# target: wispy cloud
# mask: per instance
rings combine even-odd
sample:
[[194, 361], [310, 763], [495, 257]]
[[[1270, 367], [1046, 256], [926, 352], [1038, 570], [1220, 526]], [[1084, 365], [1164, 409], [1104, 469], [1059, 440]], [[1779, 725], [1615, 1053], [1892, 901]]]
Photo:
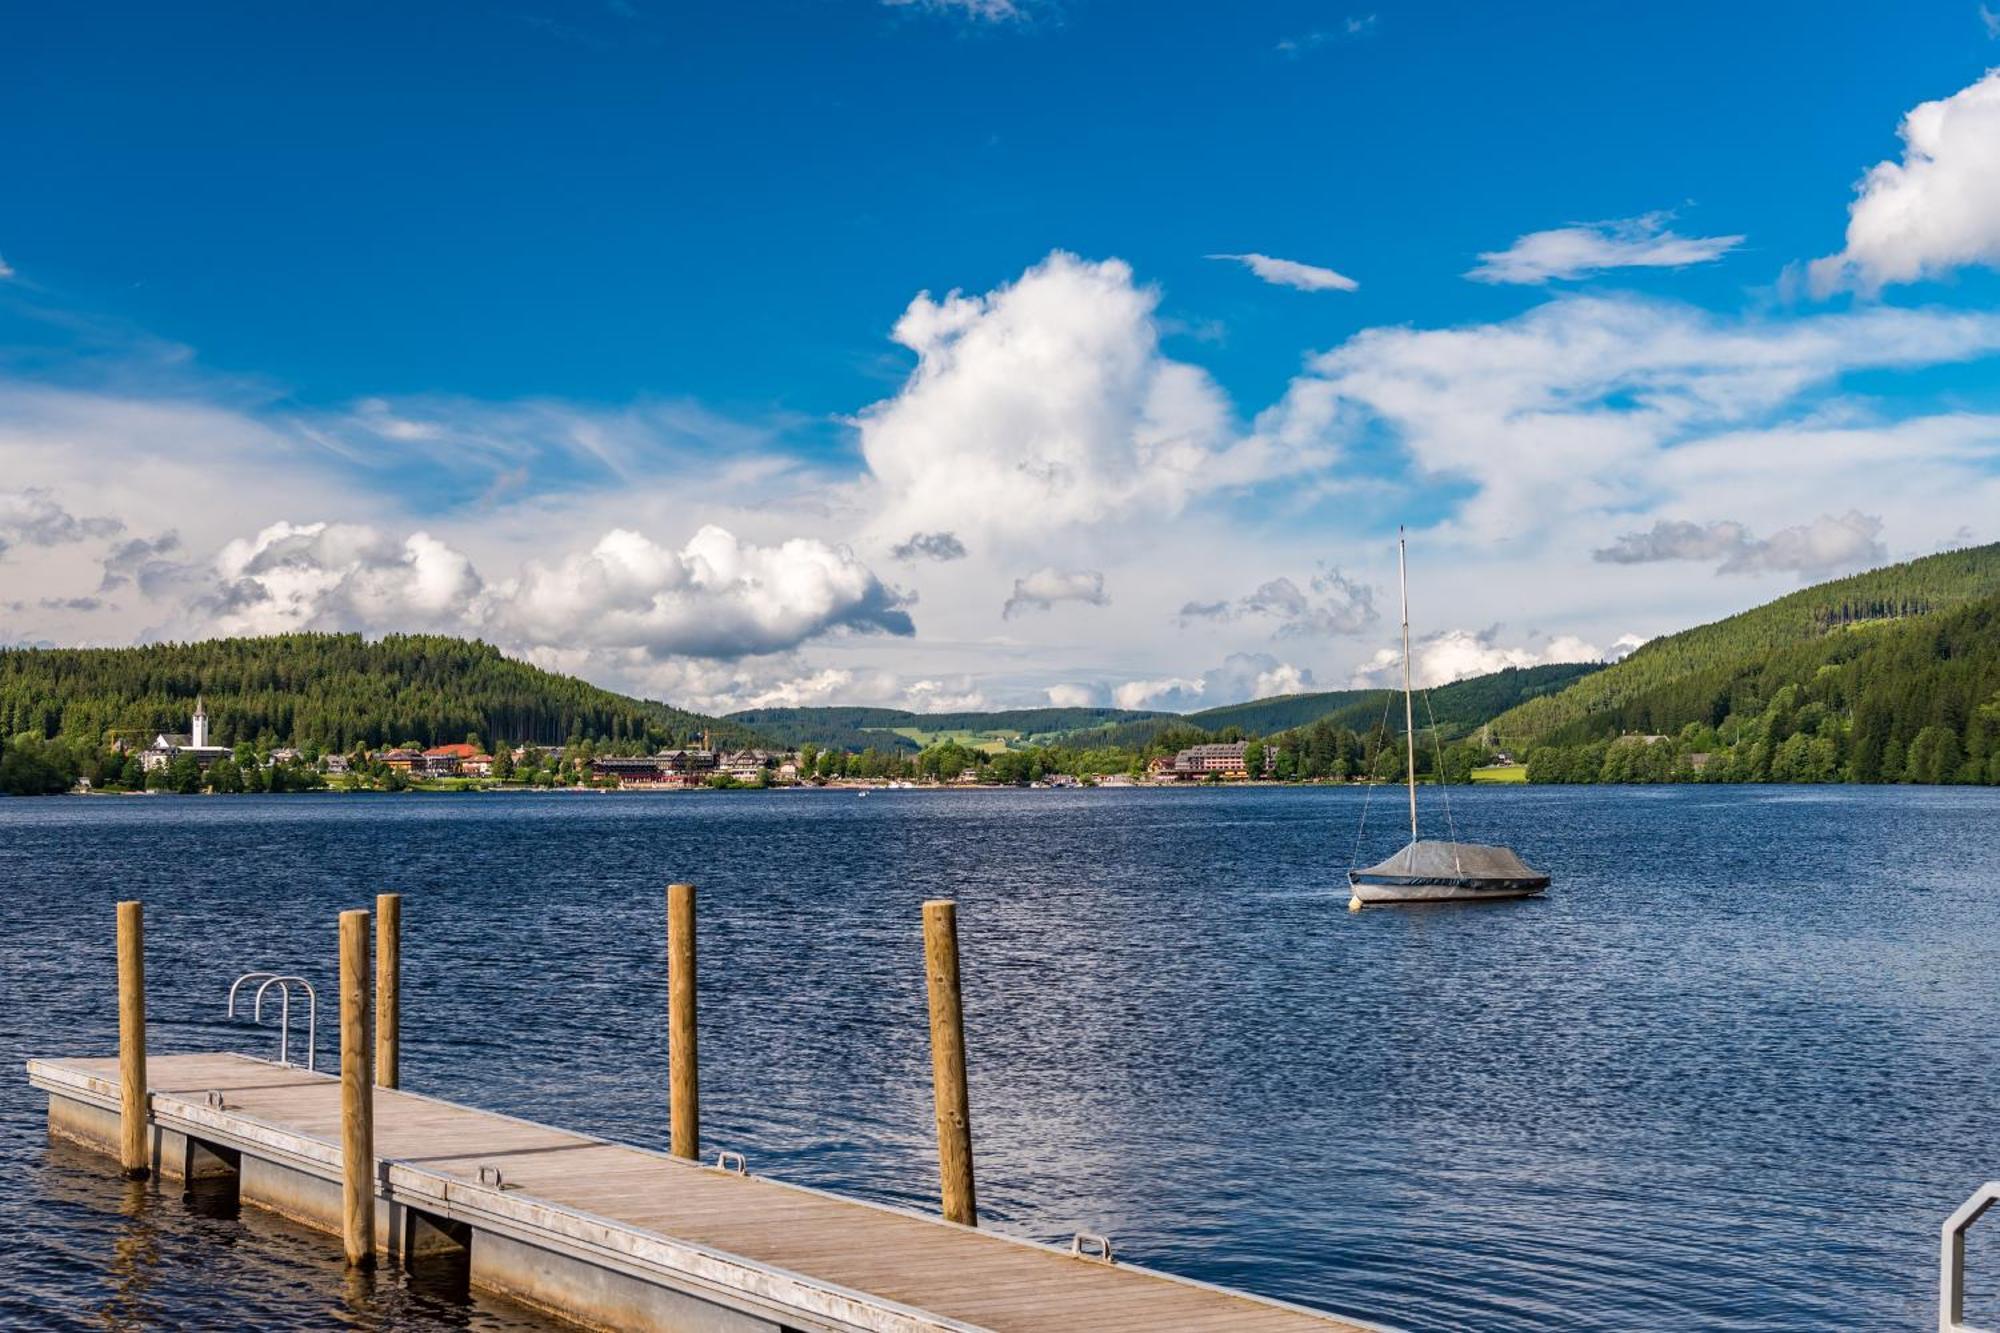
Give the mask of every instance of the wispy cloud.
[[890, 548], [892, 557], [901, 561], [924, 559], [946, 562], [965, 558], [968, 553], [963, 543], [950, 531], [915, 533], [907, 540]]
[[881, 0], [888, 7], [917, 9], [960, 18], [976, 23], [1001, 24], [1029, 21], [1034, 0]]
[[1851, 510], [1842, 516], [1823, 515], [1810, 523], [1782, 529], [1763, 539], [1755, 538], [1743, 524], [1725, 519], [1704, 524], [1661, 519], [1650, 530], [1624, 534], [1612, 546], [1594, 551], [1593, 558], [1600, 563], [1635, 564], [1682, 560], [1695, 561], [1719, 560], [1718, 574], [1751, 574], [1794, 571], [1809, 580], [1882, 563], [1888, 551], [1879, 538], [1883, 525], [1881, 518]]
[[2000, 15], [1983, 3], [1978, 6], [1978, 15], [1989, 39], [2000, 39]]
[[1101, 572], [1089, 570], [1063, 570], [1048, 565], [1014, 581], [1012, 592], [1003, 606], [1003, 619], [1011, 619], [1028, 609], [1049, 610], [1057, 602], [1070, 601], [1100, 606], [1108, 604], [1109, 599], [1104, 590], [1104, 577]]
[[1284, 38], [1275, 44], [1274, 50], [1289, 58], [1297, 58], [1334, 42], [1356, 39], [1370, 33], [1378, 23], [1378, 16], [1372, 13], [1360, 16], [1348, 16], [1336, 28], [1314, 31], [1297, 36]]
[[1542, 284], [1552, 280], [1577, 278], [1613, 268], [1679, 268], [1719, 259], [1742, 244], [1745, 236], [1683, 237], [1668, 229], [1672, 214], [1657, 211], [1637, 218], [1578, 224], [1522, 235], [1506, 250], [1480, 254], [1481, 264], [1465, 275], [1476, 281], [1510, 284]]
[[1252, 252], [1237, 254], [1209, 254], [1206, 258], [1240, 263], [1265, 282], [1307, 291], [1355, 291], [1359, 286], [1355, 280], [1328, 268]]

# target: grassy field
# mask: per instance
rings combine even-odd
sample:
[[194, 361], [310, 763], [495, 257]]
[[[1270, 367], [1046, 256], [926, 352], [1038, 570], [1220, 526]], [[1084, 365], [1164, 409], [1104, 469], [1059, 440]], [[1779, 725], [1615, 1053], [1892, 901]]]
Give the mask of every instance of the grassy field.
[[966, 748], [993, 754], [1005, 753], [1019, 737], [1019, 732], [952, 730], [933, 731], [917, 727], [898, 727], [894, 728], [869, 728], [865, 730], [886, 730], [913, 740], [919, 745], [925, 747], [947, 741], [952, 741]]
[[1474, 783], [1526, 783], [1526, 766], [1522, 764], [1514, 764], [1472, 769], [1471, 778]]

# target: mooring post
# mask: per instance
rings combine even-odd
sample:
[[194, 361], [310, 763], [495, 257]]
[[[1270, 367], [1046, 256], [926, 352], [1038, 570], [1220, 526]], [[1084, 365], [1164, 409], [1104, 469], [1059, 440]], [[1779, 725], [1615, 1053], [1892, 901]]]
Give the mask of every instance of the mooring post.
[[946, 1220], [970, 1226], [977, 1226], [959, 966], [954, 900], [929, 900], [922, 907], [928, 989], [936, 1123], [940, 1168], [942, 1213]]
[[120, 901], [116, 909], [117, 963], [118, 967], [119, 1061], [121, 1089], [121, 1167], [126, 1178], [143, 1179], [149, 1175], [151, 1155], [147, 1119], [148, 1095], [146, 1049], [142, 904], [138, 901]]
[[359, 909], [341, 912], [339, 919], [340, 1032], [343, 1193], [343, 1238], [347, 1263], [358, 1268], [372, 1266], [375, 1258], [375, 1228], [373, 1111], [368, 1024], [369, 974], [369, 911]]
[[376, 897], [375, 1084], [390, 1089], [399, 1088], [400, 920], [400, 893], [383, 893]]
[[668, 886], [668, 902], [670, 1109], [671, 1152], [676, 1156], [693, 1160], [699, 1157], [699, 1115], [696, 1004], [695, 888], [692, 884], [678, 883]]

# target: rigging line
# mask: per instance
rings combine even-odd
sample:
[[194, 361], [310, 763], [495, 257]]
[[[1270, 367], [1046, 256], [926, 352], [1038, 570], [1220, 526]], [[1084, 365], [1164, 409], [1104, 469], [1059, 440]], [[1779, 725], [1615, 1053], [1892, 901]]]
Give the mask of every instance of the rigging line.
[[1458, 850], [1459, 845], [1451, 809], [1441, 741], [1429, 692], [1427, 688], [1423, 691], [1436, 757], [1435, 780], [1440, 792], [1447, 818], [1447, 824], [1453, 850], [1455, 871], [1462, 877], [1464, 873]]
[[1367, 814], [1375, 782], [1373, 775], [1374, 761], [1381, 753], [1381, 741], [1386, 735], [1386, 728], [1394, 696], [1393, 691], [1385, 691], [1383, 712], [1375, 733], [1377, 740], [1375, 758], [1366, 758], [1366, 769], [1364, 787], [1364, 803], [1350, 860], [1350, 870], [1358, 867], [1359, 850], [1364, 838]]

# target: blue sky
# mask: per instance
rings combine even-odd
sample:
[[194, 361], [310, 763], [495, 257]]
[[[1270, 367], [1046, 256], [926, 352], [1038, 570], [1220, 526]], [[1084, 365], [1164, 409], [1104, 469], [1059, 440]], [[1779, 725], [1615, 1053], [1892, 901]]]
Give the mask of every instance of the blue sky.
[[[1388, 532], [1411, 523], [1421, 551], [1419, 619], [1436, 675], [1615, 648], [1857, 565], [1995, 537], [1993, 328], [2000, 238], [1994, 22], [1972, 5], [1124, 5], [1098, 2], [613, 4], [23, 7], [10, 17], [0, 165], [0, 641], [95, 642], [298, 627], [455, 630], [615, 685], [695, 703], [1117, 701], [1180, 707], [1367, 677], [1386, 641]], [[1940, 148], [1913, 169], [1898, 129], [1923, 104], [1940, 104]], [[951, 533], [963, 557], [912, 555], [918, 533]], [[1904, 174], [1856, 192], [1879, 162]]]

